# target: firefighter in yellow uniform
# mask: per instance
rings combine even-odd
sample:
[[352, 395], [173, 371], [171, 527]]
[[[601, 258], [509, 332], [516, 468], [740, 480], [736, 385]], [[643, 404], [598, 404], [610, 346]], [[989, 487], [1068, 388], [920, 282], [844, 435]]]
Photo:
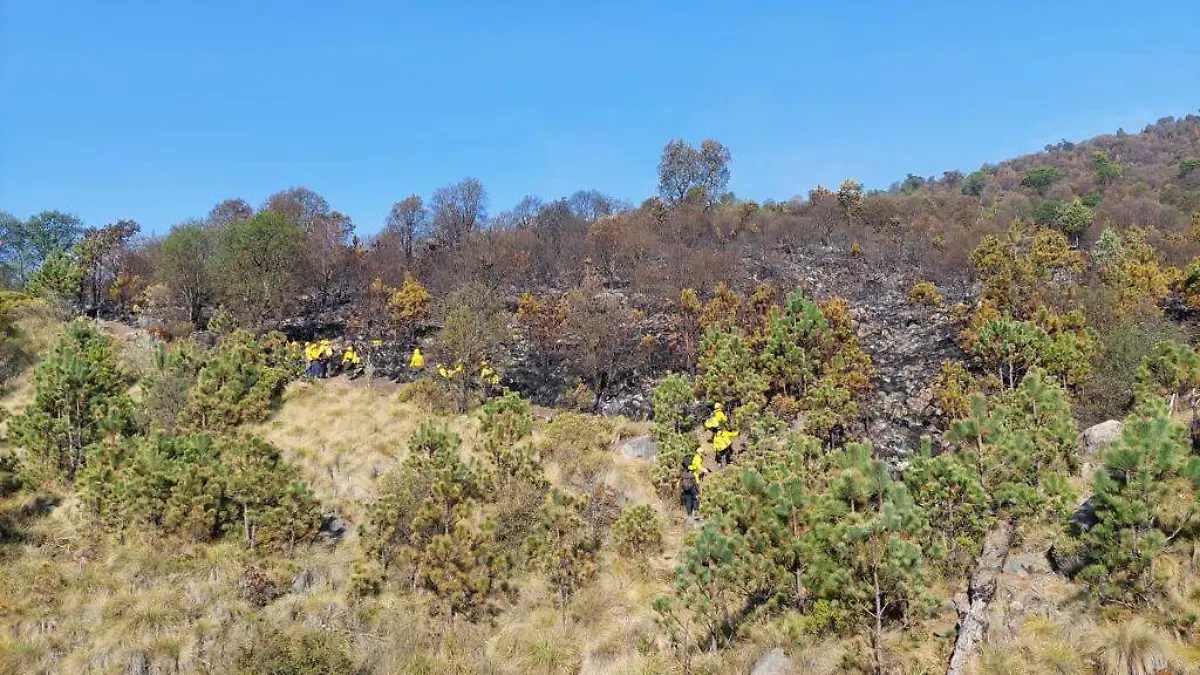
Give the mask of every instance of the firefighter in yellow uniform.
[[414, 349], [408, 365], [414, 369], [421, 369], [425, 364], [425, 360], [419, 347]]
[[733, 461], [733, 445], [735, 440], [739, 435], [737, 430], [732, 428], [728, 417], [723, 408], [722, 404], [718, 402], [714, 406], [714, 411], [711, 417], [704, 422], [704, 427], [712, 433], [712, 442], [718, 465], [724, 467]]
[[698, 449], [690, 460], [685, 458], [683, 462], [683, 469], [680, 475], [681, 503], [688, 517], [692, 517], [699, 506], [700, 481], [704, 473], [702, 455]]
[[362, 360], [355, 350], [352, 345], [348, 345], [345, 350], [342, 357], [341, 364], [343, 371], [349, 374], [354, 373], [360, 368]]
[[306, 343], [304, 352], [307, 363], [306, 374], [314, 379], [324, 377], [324, 368], [321, 362], [321, 350], [318, 344], [310, 342]]

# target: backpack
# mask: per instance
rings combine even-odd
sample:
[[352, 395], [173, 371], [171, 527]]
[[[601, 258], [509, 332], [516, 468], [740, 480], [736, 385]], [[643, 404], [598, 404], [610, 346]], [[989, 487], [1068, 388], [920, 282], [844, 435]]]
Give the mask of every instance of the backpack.
[[680, 480], [680, 487], [683, 492], [694, 492], [698, 491], [698, 484], [694, 475], [691, 471], [685, 470], [682, 474]]

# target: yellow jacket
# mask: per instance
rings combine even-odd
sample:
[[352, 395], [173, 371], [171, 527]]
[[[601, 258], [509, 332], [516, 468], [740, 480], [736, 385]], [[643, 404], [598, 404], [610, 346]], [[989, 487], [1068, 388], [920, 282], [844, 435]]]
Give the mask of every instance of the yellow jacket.
[[738, 435], [738, 431], [734, 430], [720, 430], [714, 435], [713, 444], [714, 450], [718, 452], [722, 451], [730, 447], [735, 439]]
[[712, 430], [718, 429], [728, 424], [728, 418], [721, 407], [717, 407], [714, 411], [713, 415], [704, 423], [705, 428]]
[[698, 451], [693, 457], [689, 465], [688, 469], [694, 476], [697, 482], [699, 482], [703, 473], [703, 459], [700, 453]]
[[347, 348], [344, 353], [342, 359], [342, 364], [358, 365], [361, 361], [361, 357], [359, 357], [353, 348]]
[[425, 363], [425, 360], [419, 348], [415, 348], [413, 352], [409, 363], [410, 367], [419, 369], [423, 367]]

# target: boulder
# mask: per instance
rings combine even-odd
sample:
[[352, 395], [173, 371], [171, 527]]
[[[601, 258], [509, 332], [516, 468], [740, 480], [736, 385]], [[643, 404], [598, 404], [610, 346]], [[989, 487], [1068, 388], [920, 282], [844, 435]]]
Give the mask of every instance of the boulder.
[[319, 530], [318, 537], [322, 542], [329, 544], [335, 544], [340, 542], [354, 527], [353, 523], [344, 519], [336, 512], [331, 512], [324, 517]]
[[1090, 457], [1094, 456], [1119, 437], [1122, 429], [1122, 422], [1115, 420], [1109, 420], [1090, 427], [1082, 432], [1083, 449], [1086, 456]]
[[751, 672], [751, 675], [789, 675], [794, 672], [792, 663], [782, 648], [776, 647], [763, 656], [755, 665]]
[[624, 442], [618, 449], [619, 453], [625, 457], [629, 458], [645, 460], [653, 460], [657, 457], [658, 447], [657, 443], [651, 436], [645, 435], [632, 438]]
[[310, 591], [313, 585], [314, 579], [312, 572], [306, 569], [295, 577], [291, 585], [291, 593], [298, 595], [305, 595]]

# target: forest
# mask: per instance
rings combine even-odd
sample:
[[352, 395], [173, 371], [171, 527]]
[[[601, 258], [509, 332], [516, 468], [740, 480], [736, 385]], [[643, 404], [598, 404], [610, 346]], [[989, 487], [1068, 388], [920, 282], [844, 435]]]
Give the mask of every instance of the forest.
[[[716, 140], [672, 140], [660, 152], [658, 193], [635, 205], [590, 189], [552, 200], [532, 196], [494, 213], [484, 184], [472, 177], [398, 200], [382, 225], [354, 223], [314, 190], [290, 186], [255, 206], [237, 197], [155, 235], [131, 220], [91, 225], [64, 211], [0, 215], [0, 673], [316, 675], [452, 673], [923, 673], [1140, 675], [1200, 672], [1200, 155], [1200, 116], [1189, 115], [940, 176], [908, 175], [885, 190], [869, 190], [852, 178], [777, 201], [749, 202], [727, 190], [736, 152]], [[341, 371], [315, 377], [312, 346], [326, 340]], [[698, 495], [698, 511], [684, 512], [681, 489]]]

